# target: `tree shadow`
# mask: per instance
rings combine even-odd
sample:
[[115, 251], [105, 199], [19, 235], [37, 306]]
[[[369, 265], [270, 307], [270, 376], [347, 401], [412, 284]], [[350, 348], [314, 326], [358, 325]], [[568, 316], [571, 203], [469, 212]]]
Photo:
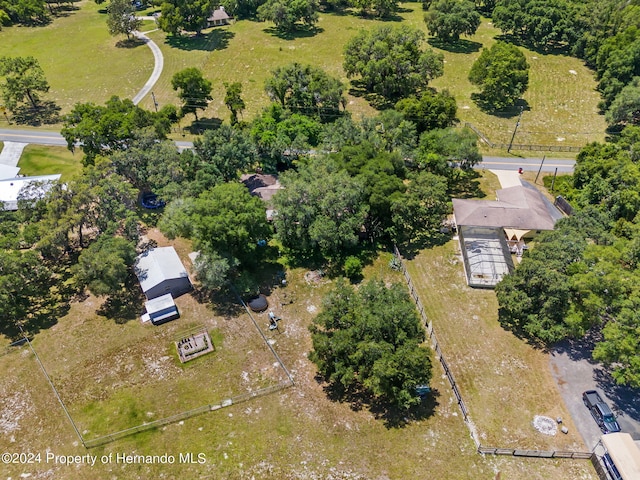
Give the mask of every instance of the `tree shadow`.
[[365, 99], [372, 107], [380, 111], [394, 108], [396, 102], [376, 93], [370, 92], [366, 89], [365, 83], [361, 79], [351, 80], [351, 87], [348, 92], [352, 96]]
[[481, 43], [464, 39], [459, 39], [456, 41], [450, 42], [446, 42], [435, 37], [431, 37], [426, 42], [433, 47], [452, 53], [462, 53], [466, 54], [478, 52], [483, 46]]
[[216, 130], [222, 125], [223, 121], [218, 118], [210, 118], [204, 117], [197, 120], [198, 121], [194, 121], [187, 127], [183, 128], [183, 133], [186, 132], [193, 135], [199, 135], [203, 134], [206, 130]]
[[55, 124], [60, 122], [60, 118], [59, 113], [61, 109], [55, 102], [47, 100], [40, 102], [37, 108], [27, 104], [16, 107], [13, 111], [12, 120], [16, 123], [21, 125], [38, 126], [45, 124]]
[[298, 25], [294, 30], [288, 31], [284, 31], [280, 30], [276, 27], [272, 26], [263, 29], [263, 32], [275, 37], [285, 40], [292, 40], [300, 38], [309, 38], [321, 33], [325, 31], [322, 27], [303, 25]]
[[117, 48], [123, 48], [127, 49], [136, 48], [145, 45], [146, 41], [142, 39], [135, 37], [131, 37], [126, 39], [120, 40], [115, 44]]
[[398, 243], [398, 247], [404, 259], [411, 260], [422, 250], [444, 245], [451, 239], [451, 233], [433, 232], [431, 233], [426, 233], [408, 241]]
[[496, 117], [508, 119], [518, 116], [521, 111], [530, 111], [531, 109], [527, 101], [523, 99], [517, 99], [513, 105], [501, 110], [496, 109], [489, 100], [488, 100], [480, 93], [476, 92], [471, 94], [471, 99], [483, 112]]
[[627, 415], [636, 421], [640, 421], [640, 403], [637, 401], [640, 394], [640, 389], [636, 389], [626, 386], [617, 384], [611, 375], [609, 371], [602, 367], [594, 368], [594, 379], [599, 387], [614, 405], [614, 410], [618, 411], [622, 411]]
[[450, 183], [449, 188], [451, 197], [458, 198], [483, 198], [487, 195], [482, 191], [479, 180], [481, 176], [481, 172], [475, 169], [468, 168], [470, 169], [457, 169], [455, 177]]
[[225, 29], [216, 28], [207, 33], [186, 35], [173, 35], [166, 37], [165, 43], [171, 47], [186, 51], [193, 51], [197, 50], [204, 51], [209, 51], [222, 50], [227, 48], [230, 40], [235, 37], [235, 33]]
[[[440, 395], [437, 389], [433, 389], [430, 393], [422, 397], [421, 402], [407, 409], [403, 409], [375, 397], [367, 392], [359, 390], [347, 390], [341, 385], [334, 382], [323, 385], [323, 390], [329, 399], [334, 402], [341, 403], [348, 403], [350, 407], [353, 411], [360, 411], [366, 407], [374, 416], [377, 420], [383, 420], [386, 428], [401, 428], [406, 426], [413, 421], [418, 421], [434, 416], [436, 408], [439, 404], [437, 399]], [[317, 374], [314, 378], [318, 384], [324, 384], [326, 380], [322, 375]]]
[[423, 396], [421, 402], [407, 409], [402, 409], [380, 402], [375, 402], [371, 405], [370, 410], [374, 415], [376, 419], [382, 419], [386, 428], [402, 428], [410, 424], [411, 422], [423, 420], [433, 416], [439, 403], [437, 398], [441, 396], [437, 389], [432, 389], [427, 395]]
[[127, 280], [124, 289], [117, 294], [108, 296], [105, 301], [96, 312], [97, 314], [114, 320], [118, 324], [124, 324], [139, 317], [143, 312], [140, 306], [144, 304], [145, 298], [138, 284], [135, 276], [131, 275]]
[[[52, 14], [57, 18], [67, 17], [76, 11], [80, 10], [80, 7], [75, 5], [75, 0], [74, 1], [70, 1], [63, 4], [61, 3], [56, 6], [53, 10]], [[49, 2], [48, 5], [52, 5]]]
[[570, 51], [570, 45], [559, 43], [552, 43], [540, 45], [527, 41], [513, 34], [500, 34], [493, 37], [497, 40], [523, 47], [542, 55], [569, 55]]

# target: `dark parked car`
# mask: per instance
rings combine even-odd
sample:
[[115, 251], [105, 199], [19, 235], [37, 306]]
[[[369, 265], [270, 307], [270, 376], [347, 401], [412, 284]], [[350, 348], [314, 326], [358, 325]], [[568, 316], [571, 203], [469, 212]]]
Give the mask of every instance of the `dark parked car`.
[[157, 195], [153, 193], [146, 193], [142, 195], [141, 201], [141, 205], [145, 208], [150, 209], [159, 209], [165, 206], [165, 202], [157, 197]]
[[583, 401], [585, 405], [590, 411], [593, 417], [604, 434], [609, 433], [618, 432], [621, 430], [619, 425], [617, 422], [613, 413], [609, 407], [604, 401], [596, 390], [590, 390], [583, 393]]

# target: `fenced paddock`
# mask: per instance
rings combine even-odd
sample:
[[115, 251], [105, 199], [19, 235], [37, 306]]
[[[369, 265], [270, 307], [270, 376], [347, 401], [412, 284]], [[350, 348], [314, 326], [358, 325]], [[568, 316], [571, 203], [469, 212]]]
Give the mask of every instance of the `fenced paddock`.
[[596, 456], [592, 452], [552, 450], [541, 450], [514, 448], [505, 448], [482, 445], [478, 432], [452, 372], [448, 365], [443, 352], [438, 341], [432, 321], [427, 317], [424, 307], [415, 288], [398, 247], [394, 244], [394, 254], [396, 258], [396, 263], [400, 268], [405, 278], [411, 296], [416, 304], [417, 309], [425, 326], [428, 337], [455, 397], [472, 440], [475, 444], [477, 453], [484, 455], [500, 455], [516, 457], [522, 457], [556, 459], [590, 459], [592, 463], [597, 462]]
[[[212, 319], [204, 324], [194, 324], [184, 317], [179, 321], [155, 327], [132, 322], [123, 325], [98, 317], [74, 325], [73, 335], [68, 335], [65, 322], [76, 317], [72, 314], [60, 320], [63, 327], [49, 332], [28, 345], [42, 372], [82, 444], [87, 448], [99, 446], [121, 438], [277, 392], [292, 385], [292, 377], [271, 346], [256, 328], [252, 318], [241, 311], [229, 321]], [[216, 346], [213, 352], [182, 365], [178, 359], [176, 341], [206, 332], [210, 347]], [[101, 329], [102, 336], [90, 342], [96, 329]]]

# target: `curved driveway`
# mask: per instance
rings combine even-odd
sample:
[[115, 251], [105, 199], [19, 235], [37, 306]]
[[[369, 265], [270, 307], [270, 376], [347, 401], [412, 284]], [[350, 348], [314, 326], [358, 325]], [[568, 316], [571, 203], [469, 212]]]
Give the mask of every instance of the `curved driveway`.
[[139, 92], [132, 99], [133, 103], [137, 105], [151, 90], [159, 78], [164, 66], [164, 60], [162, 52], [155, 42], [154, 42], [147, 36], [143, 33], [137, 31], [133, 33], [137, 38], [143, 41], [151, 50], [154, 56], [154, 68], [152, 74]]

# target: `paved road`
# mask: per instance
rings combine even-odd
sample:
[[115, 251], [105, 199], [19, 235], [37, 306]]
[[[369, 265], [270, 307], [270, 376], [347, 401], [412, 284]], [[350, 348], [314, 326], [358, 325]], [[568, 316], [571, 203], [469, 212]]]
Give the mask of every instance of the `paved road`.
[[25, 130], [4, 129], [0, 129], [0, 141], [7, 142], [30, 143], [42, 145], [67, 146], [67, 143], [59, 132], [53, 132], [33, 129]]
[[[486, 169], [515, 170], [522, 168], [526, 171], [538, 171], [543, 158], [527, 158], [503, 157], [483, 156], [483, 160], [481, 164], [477, 165], [476, 168]], [[572, 173], [575, 165], [575, 160], [565, 159], [545, 158], [544, 162], [542, 166], [542, 171], [547, 172], [554, 172], [557, 167], [559, 173]]]
[[[34, 130], [24, 130], [0, 129], [0, 141], [7, 142], [15, 142], [36, 144], [40, 145], [61, 146], [67, 147], [67, 143], [63, 136], [57, 132], [45, 131], [33, 129]], [[174, 141], [179, 150], [183, 150], [187, 148], [193, 148], [193, 143], [185, 141]]]
[[561, 394], [578, 430], [582, 437], [588, 449], [592, 450], [599, 440], [602, 433], [582, 401], [582, 392], [586, 390], [597, 389], [613, 410], [621, 427], [622, 431], [631, 434], [635, 440], [640, 440], [640, 390], [617, 386], [601, 364], [595, 362], [591, 357], [591, 352], [596, 339], [588, 338], [584, 341], [564, 341], [550, 353], [550, 366]]
[[[62, 136], [57, 132], [50, 132], [33, 129], [26, 130], [10, 129], [0, 129], [0, 141], [6, 141], [50, 145], [67, 146], [66, 142]], [[518, 170], [518, 168], [522, 168], [527, 171], [537, 171], [543, 158], [533, 158], [493, 157], [485, 156], [482, 163], [476, 168], [487, 169]], [[559, 172], [564, 172], [568, 173], [572, 172], [575, 164], [575, 160], [561, 159], [546, 159], [543, 165], [543, 171], [548, 172], [553, 172], [557, 166]], [[174, 141], [180, 150], [193, 147], [193, 143], [184, 141]]]

